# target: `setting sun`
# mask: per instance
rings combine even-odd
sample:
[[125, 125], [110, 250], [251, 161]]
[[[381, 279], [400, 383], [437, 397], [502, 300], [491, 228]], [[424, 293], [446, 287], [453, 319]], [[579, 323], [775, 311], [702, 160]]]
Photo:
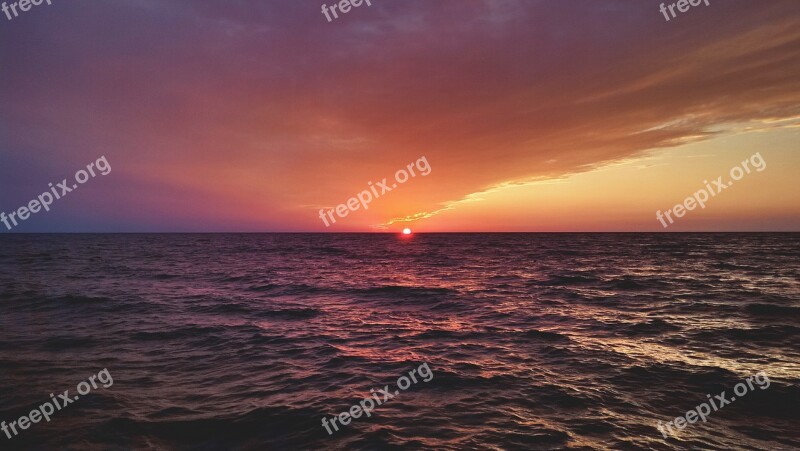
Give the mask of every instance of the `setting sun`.
[[404, 228], [402, 233], [405, 235], [410, 235], [412, 232], [410, 228]]

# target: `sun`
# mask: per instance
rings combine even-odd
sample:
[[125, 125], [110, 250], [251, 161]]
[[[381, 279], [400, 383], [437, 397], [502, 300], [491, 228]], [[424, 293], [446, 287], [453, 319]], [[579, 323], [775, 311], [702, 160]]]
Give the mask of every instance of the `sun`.
[[410, 235], [412, 232], [410, 228], [404, 228], [402, 232], [405, 235]]

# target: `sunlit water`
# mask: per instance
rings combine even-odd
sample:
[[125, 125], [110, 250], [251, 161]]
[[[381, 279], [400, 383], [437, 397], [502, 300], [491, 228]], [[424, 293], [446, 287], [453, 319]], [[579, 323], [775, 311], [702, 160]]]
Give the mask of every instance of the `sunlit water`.
[[[550, 234], [340, 235], [225, 235], [0, 235], [0, 420], [12, 421], [106, 367], [114, 379], [113, 387], [97, 390], [11, 439], [0, 433], [0, 449], [689, 449], [800, 449], [800, 234]], [[757, 389], [666, 441], [655, 426], [657, 420], [668, 421], [761, 370], [772, 380], [768, 390]], [[425, 362], [433, 369], [433, 380], [415, 384], [384, 405], [330, 436], [320, 423]]]

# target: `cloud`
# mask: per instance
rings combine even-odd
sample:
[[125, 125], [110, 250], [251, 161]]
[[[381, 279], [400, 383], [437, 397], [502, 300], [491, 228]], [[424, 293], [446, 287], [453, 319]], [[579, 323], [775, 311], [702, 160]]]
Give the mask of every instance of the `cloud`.
[[483, 192], [514, 183], [560, 177], [716, 134], [715, 126], [752, 121], [780, 121], [800, 114], [800, 9], [795, 1], [754, 2], [732, 1], [693, 10], [667, 23], [654, 4], [617, 1], [376, 1], [327, 24], [317, 5], [282, 1], [196, 2], [128, 0], [88, 5], [58, 4], [44, 13], [0, 30], [0, 50], [10, 61], [0, 69], [6, 88], [0, 91], [0, 114], [17, 132], [0, 140], [12, 153], [33, 147], [43, 149], [40, 159], [83, 160], [104, 149], [129, 178], [175, 186], [175, 193], [194, 193], [185, 205], [196, 205], [211, 197], [254, 206], [250, 219], [272, 227], [307, 227], [317, 216], [294, 207], [338, 204], [371, 181], [425, 154], [437, 171], [423, 183], [415, 182], [370, 210], [372, 224], [454, 208]]

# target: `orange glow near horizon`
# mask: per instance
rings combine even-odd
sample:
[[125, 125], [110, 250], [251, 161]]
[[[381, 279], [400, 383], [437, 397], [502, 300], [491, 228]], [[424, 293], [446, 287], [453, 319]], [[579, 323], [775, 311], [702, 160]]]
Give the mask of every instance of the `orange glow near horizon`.
[[[282, 14], [196, 6], [170, 16], [170, 27], [150, 17], [163, 7], [107, 5], [94, 8], [109, 22], [75, 12], [15, 23], [42, 38], [14, 45], [8, 27], [0, 28], [0, 51], [13, 72], [0, 91], [0, 111], [15, 130], [44, 130], [43, 134], [0, 132], [0, 178], [7, 181], [0, 193], [0, 211], [18, 207], [49, 181], [105, 154], [113, 170], [102, 189], [87, 189], [69, 199], [71, 208], [27, 220], [17, 231], [395, 232], [409, 227], [427, 232], [556, 231], [800, 231], [800, 207], [795, 180], [800, 168], [800, 91], [798, 87], [800, 30], [796, 9], [784, 2], [739, 2], [698, 10], [669, 24], [644, 1], [613, 9], [604, 2], [582, 2], [580, 9], [566, 2], [442, 2], [419, 2], [416, 8], [393, 2], [373, 6], [370, 25], [320, 26], [298, 2], [279, 2]], [[664, 230], [655, 217], [757, 151], [767, 160], [767, 170], [751, 174]], [[135, 17], [154, 29], [138, 36], [137, 46], [155, 51], [132, 52], [125, 32], [97, 48], [97, 36], [105, 36], [111, 23], [123, 26]], [[328, 226], [320, 220], [320, 209], [344, 213]], [[408, 168], [423, 155], [431, 171]], [[408, 170], [404, 182], [396, 178], [397, 170]]]

